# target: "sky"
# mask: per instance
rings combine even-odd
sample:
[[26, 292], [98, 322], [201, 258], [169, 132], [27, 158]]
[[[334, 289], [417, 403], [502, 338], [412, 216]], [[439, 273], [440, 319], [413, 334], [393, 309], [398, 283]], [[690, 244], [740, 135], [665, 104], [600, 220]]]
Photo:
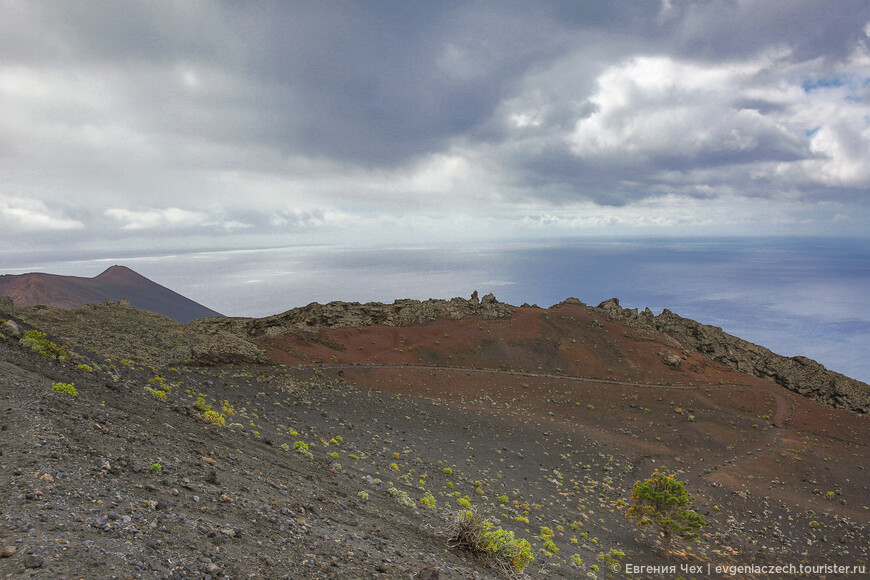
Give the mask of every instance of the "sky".
[[[367, 249], [463, 252], [469, 248], [595, 240], [728, 237], [843, 238], [867, 245], [870, 218], [870, 2], [846, 0], [653, 0], [293, 2], [0, 0], [0, 274], [40, 270], [91, 277], [112, 263], [124, 263], [149, 276], [157, 262], [174, 289], [188, 294], [211, 276], [205, 257], [223, 256], [243, 272], [235, 288], [252, 288], [274, 274], [244, 266], [277, 256]], [[289, 297], [260, 307], [257, 315], [299, 304]]]
[[460, 241], [628, 235], [866, 235], [870, 221], [867, 194], [870, 177], [870, 6], [866, 1], [706, 1], [398, 2], [33, 1], [1, 0], [0, 9], [0, 235], [20, 266], [22, 255], [44, 255], [60, 248], [83, 255], [119, 251], [208, 250], [314, 244], [426, 244]]

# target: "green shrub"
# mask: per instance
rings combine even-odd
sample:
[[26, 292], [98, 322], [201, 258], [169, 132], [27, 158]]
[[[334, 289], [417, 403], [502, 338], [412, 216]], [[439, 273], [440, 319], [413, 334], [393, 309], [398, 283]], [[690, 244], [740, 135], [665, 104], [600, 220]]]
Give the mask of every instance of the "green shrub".
[[167, 395], [165, 391], [159, 389], [155, 389], [147, 386], [143, 389], [150, 394], [155, 398], [161, 401], [166, 401]]
[[74, 385], [74, 383], [63, 383], [59, 382], [52, 385], [52, 391], [70, 395], [77, 398], [79, 394]]
[[80, 364], [76, 367], [81, 370], [83, 370], [89, 372], [93, 372], [94, 368], [89, 365], [85, 364]]
[[[202, 415], [202, 419], [206, 422], [217, 426], [224, 427], [226, 419], [223, 415], [212, 410], [208, 410]], [[165, 392], [164, 397], [165, 399]]]
[[313, 454], [309, 450], [308, 444], [302, 441], [296, 441], [293, 445], [294, 450], [299, 453], [309, 458], [313, 458]]
[[437, 499], [436, 501], [435, 497], [429, 492], [426, 492], [420, 500], [422, 504], [426, 507], [430, 509], [435, 509]]
[[361, 502], [367, 502], [369, 498], [368, 492], [364, 491], [359, 491], [357, 495]]
[[195, 401], [194, 406], [197, 409], [203, 412], [207, 412], [212, 410], [211, 406], [207, 403], [204, 394], [198, 394], [197, 400]]
[[603, 553], [598, 555], [598, 560], [602, 562], [602, 564], [608, 568], [612, 568], [622, 560], [625, 556], [624, 552], [616, 548], [612, 548], [609, 553]]
[[35, 330], [25, 332], [20, 342], [25, 345], [29, 346], [33, 350], [43, 355], [66, 361], [70, 360], [66, 347], [60, 347], [46, 338], [45, 333]]
[[394, 487], [388, 488], [388, 493], [399, 503], [402, 505], [413, 508], [416, 507], [416, 503], [411, 499], [407, 492], [398, 489]]
[[540, 538], [544, 543], [544, 549], [552, 555], [558, 553], [559, 549], [553, 542], [552, 539], [555, 535], [553, 531], [548, 527], [545, 526], [540, 528]]
[[531, 546], [527, 540], [515, 538], [513, 532], [496, 527], [490, 522], [482, 518], [476, 511], [468, 509], [459, 513], [452, 528], [451, 541], [458, 547], [469, 550], [477, 555], [488, 565], [499, 566], [518, 573], [522, 573], [526, 566], [535, 560]]
[[689, 496], [683, 483], [665, 470], [661, 471], [656, 470], [647, 480], [636, 482], [632, 498], [633, 504], [625, 515], [638, 520], [638, 526], [653, 525], [659, 530], [662, 537], [665, 556], [669, 554], [671, 541], [673, 537], [688, 541], [696, 540], [699, 536], [697, 532], [705, 523], [704, 517], [689, 509], [694, 498]]

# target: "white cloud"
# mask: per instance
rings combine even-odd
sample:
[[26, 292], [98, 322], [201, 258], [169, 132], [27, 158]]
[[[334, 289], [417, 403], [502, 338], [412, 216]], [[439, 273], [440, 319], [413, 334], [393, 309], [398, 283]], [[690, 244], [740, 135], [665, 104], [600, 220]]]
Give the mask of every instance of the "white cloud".
[[104, 211], [105, 215], [122, 223], [122, 229], [133, 230], [194, 227], [214, 224], [205, 213], [185, 210], [178, 208], [157, 209], [137, 211], [117, 208], [111, 208]]
[[776, 63], [776, 58], [766, 58], [759, 62], [705, 66], [664, 56], [652, 57], [638, 57], [609, 69], [598, 78], [598, 90], [589, 99], [596, 109], [589, 117], [578, 121], [569, 139], [573, 152], [580, 157], [604, 158], [616, 163], [635, 163], [639, 160], [672, 159], [692, 160], [706, 157], [706, 163], [715, 163], [715, 156], [758, 151], [764, 142], [772, 142], [776, 148], [791, 145], [792, 138], [784, 128], [772, 119], [751, 108], [740, 108], [734, 105], [742, 96], [742, 91], [755, 75]]
[[55, 231], [74, 230], [83, 228], [84, 224], [77, 220], [62, 216], [60, 212], [49, 210], [45, 204], [40, 200], [15, 197], [4, 197], [0, 194], [0, 215], [7, 226], [16, 231]]

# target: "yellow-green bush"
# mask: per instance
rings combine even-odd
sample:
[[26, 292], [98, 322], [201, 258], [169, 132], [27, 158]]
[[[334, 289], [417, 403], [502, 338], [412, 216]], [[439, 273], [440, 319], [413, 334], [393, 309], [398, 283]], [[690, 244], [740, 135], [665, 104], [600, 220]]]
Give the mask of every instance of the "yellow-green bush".
[[36, 330], [25, 332], [20, 342], [25, 345], [29, 346], [33, 350], [43, 355], [66, 361], [70, 359], [69, 355], [65, 347], [60, 347], [46, 338], [45, 334]]
[[473, 510], [464, 510], [458, 514], [454, 526], [451, 540], [459, 547], [472, 551], [482, 558], [486, 563], [504, 566], [520, 574], [534, 559], [532, 548], [528, 540], [515, 538], [513, 531], [496, 527]]
[[52, 385], [52, 391], [70, 395], [77, 398], [79, 394], [74, 385], [74, 383], [63, 383], [59, 382]]

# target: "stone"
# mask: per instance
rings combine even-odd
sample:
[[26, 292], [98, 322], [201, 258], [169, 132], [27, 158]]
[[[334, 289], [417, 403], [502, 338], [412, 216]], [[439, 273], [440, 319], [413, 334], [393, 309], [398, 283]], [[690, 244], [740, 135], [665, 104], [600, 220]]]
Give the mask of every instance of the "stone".
[[681, 359], [680, 356], [672, 352], [664, 351], [659, 354], [663, 357], [662, 359], [663, 363], [669, 366], [674, 367], [679, 367], [681, 363]]
[[0, 554], [0, 557], [6, 558], [10, 557], [16, 553], [16, 548], [13, 546], [5, 546]]
[[418, 580], [440, 580], [441, 576], [439, 568], [433, 568], [425, 568], [421, 570], [418, 576]]
[[25, 557], [24, 564], [25, 568], [29, 568], [33, 569], [42, 567], [44, 565], [45, 561], [43, 557], [37, 554], [32, 554]]
[[20, 328], [16, 322], [12, 320], [6, 320], [0, 328], [0, 334], [17, 338], [21, 336], [22, 332]]

